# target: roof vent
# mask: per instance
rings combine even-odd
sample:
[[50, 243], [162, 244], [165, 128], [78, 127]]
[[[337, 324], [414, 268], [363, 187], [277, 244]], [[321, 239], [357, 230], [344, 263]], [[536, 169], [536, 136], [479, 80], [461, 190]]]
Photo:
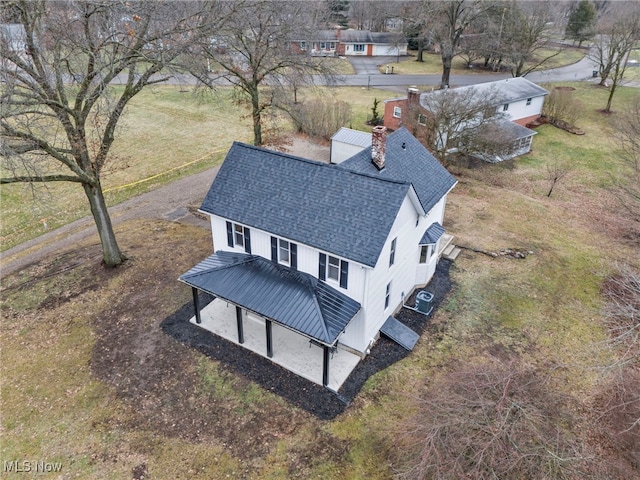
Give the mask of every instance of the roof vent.
[[404, 150], [406, 150], [406, 144], [407, 143], [403, 142], [401, 148]]

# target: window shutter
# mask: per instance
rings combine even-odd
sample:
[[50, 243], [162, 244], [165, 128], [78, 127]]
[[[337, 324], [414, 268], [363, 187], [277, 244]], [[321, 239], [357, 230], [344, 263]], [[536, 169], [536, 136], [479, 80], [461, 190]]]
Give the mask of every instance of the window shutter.
[[291, 268], [298, 270], [297, 269], [297, 244], [293, 243], [290, 243], [290, 252]]
[[248, 227], [244, 227], [244, 234], [245, 252], [249, 254], [251, 254], [251, 247], [250, 230]]
[[278, 242], [276, 237], [271, 236], [271, 259], [272, 261], [277, 263], [278, 261]]
[[319, 257], [319, 274], [318, 276], [320, 280], [325, 281], [326, 279], [326, 265], [327, 261], [326, 254], [320, 252]]
[[347, 289], [348, 279], [348, 262], [344, 261], [341, 261], [340, 283], [340, 287], [346, 289]]
[[231, 222], [227, 221], [226, 224], [227, 234], [228, 246], [230, 247], [234, 247], [233, 227]]

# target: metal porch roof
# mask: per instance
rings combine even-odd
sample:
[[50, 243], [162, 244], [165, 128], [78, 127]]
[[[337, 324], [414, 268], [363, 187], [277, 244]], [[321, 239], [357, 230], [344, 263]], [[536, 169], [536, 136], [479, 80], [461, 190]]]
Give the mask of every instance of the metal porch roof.
[[179, 277], [180, 281], [267, 318], [325, 345], [333, 346], [338, 338], [361, 307], [359, 303], [309, 274], [291, 269], [258, 256], [230, 252], [218, 251]]
[[437, 242], [442, 236], [445, 232], [445, 229], [437, 222], [433, 222], [427, 229], [420, 240], [419, 245], [425, 245], [436, 244]]

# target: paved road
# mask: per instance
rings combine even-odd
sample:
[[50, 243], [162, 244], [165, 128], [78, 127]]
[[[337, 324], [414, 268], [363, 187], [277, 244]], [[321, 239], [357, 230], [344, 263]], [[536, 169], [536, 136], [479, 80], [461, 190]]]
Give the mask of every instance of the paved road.
[[[439, 86], [442, 74], [405, 75], [380, 73], [379, 67], [386, 65], [392, 66], [397, 62], [397, 57], [348, 57], [355, 71], [355, 75], [346, 75], [339, 77], [339, 83], [348, 86], [361, 86], [386, 89], [391, 91], [406, 92], [407, 87], [411, 85], [428, 86]], [[587, 56], [573, 64], [559, 68], [534, 72], [529, 74], [525, 77], [535, 83], [544, 83], [574, 81], [584, 80], [593, 78], [592, 73], [596, 66]], [[507, 73], [475, 73], [466, 75], [450, 75], [450, 86], [465, 86], [508, 78], [512, 76]]]

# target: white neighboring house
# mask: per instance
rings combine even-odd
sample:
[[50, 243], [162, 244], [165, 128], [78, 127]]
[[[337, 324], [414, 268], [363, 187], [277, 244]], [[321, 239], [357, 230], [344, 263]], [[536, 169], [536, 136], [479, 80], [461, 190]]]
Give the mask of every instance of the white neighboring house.
[[[474, 96], [487, 98], [494, 97], [496, 111], [504, 117], [496, 122], [497, 132], [511, 140], [512, 146], [509, 154], [503, 156], [483, 159], [492, 162], [507, 160], [526, 153], [530, 151], [533, 137], [536, 132], [526, 127], [541, 116], [545, 97], [550, 92], [523, 77], [518, 77], [502, 80], [449, 89], [420, 93], [413, 86], [409, 89], [407, 97], [387, 100], [385, 104], [384, 125], [393, 130], [401, 126], [424, 125], [420, 116], [429, 114], [429, 103], [439, 96], [445, 95], [449, 92], [459, 92], [463, 97], [466, 92], [473, 92]], [[410, 115], [416, 115], [418, 118], [406, 118]]]
[[372, 32], [365, 30], [344, 30], [340, 32], [340, 48], [339, 53], [346, 56], [406, 56], [408, 43], [403, 34], [391, 32]]
[[329, 351], [343, 349], [364, 357], [379, 335], [380, 330], [416, 287], [426, 285], [434, 274], [444, 233], [442, 226], [447, 196], [457, 181], [404, 127], [387, 136], [386, 127], [373, 128], [371, 144], [338, 165], [317, 162], [237, 142], [232, 145], [199, 211], [210, 215], [215, 253], [179, 278], [193, 288], [197, 323], [199, 319], [198, 291], [203, 291], [236, 306], [238, 318], [238, 343], [243, 344], [243, 311], [266, 324], [266, 354], [272, 358], [277, 333], [273, 325], [308, 339], [311, 347], [324, 348], [323, 385], [328, 386]]

